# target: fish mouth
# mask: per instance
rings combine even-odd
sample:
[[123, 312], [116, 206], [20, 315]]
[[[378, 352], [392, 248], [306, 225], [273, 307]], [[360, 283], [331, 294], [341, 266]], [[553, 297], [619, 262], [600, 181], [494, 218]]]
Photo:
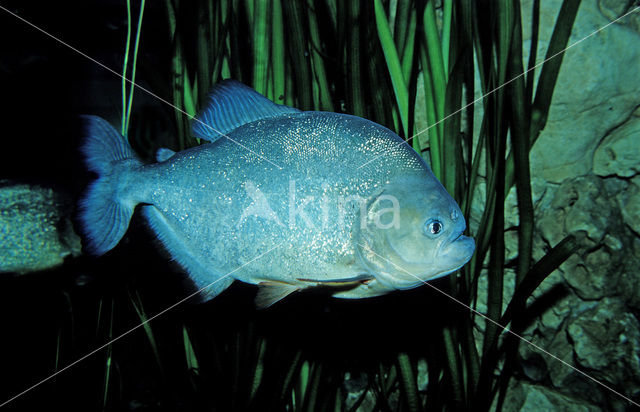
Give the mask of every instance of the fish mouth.
[[399, 289], [409, 289], [417, 287], [427, 282], [450, 274], [460, 269], [469, 262], [475, 251], [475, 242], [473, 238], [463, 235], [463, 231], [452, 234], [449, 241], [445, 241], [438, 252], [435, 256], [439, 268], [432, 272], [433, 269], [424, 272], [425, 263], [419, 261], [411, 262], [404, 260], [407, 273], [397, 273], [393, 276], [395, 280], [394, 284], [394, 288]]
[[463, 234], [464, 230], [462, 230], [458, 232], [454, 232], [452, 235], [452, 239], [449, 241], [452, 243], [456, 241], [462, 237], [463, 237]]
[[475, 242], [473, 238], [466, 236], [460, 232], [453, 235], [452, 238], [446, 245], [441, 252], [441, 257], [448, 257], [457, 262], [463, 262], [461, 266], [467, 263], [471, 258], [475, 250]]
[[461, 232], [454, 235], [450, 241], [446, 243], [438, 255], [438, 260], [442, 262], [448, 261], [450, 265], [443, 265], [440, 271], [427, 277], [424, 281], [430, 281], [450, 274], [458, 270], [468, 263], [475, 251], [475, 242], [473, 238], [463, 235]]

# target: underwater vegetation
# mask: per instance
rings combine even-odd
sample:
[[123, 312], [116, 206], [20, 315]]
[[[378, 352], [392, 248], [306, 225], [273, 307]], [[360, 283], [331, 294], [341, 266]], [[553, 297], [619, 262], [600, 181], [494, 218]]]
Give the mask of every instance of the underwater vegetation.
[[[581, 1], [563, 0], [544, 56], [538, 55], [540, 1], [532, 1], [532, 21], [521, 20], [521, 1], [423, 0], [169, 0], [152, 2], [127, 0], [101, 3], [106, 13], [97, 17], [87, 5], [74, 4], [84, 15], [78, 29], [91, 34], [91, 18], [100, 23], [103, 39], [75, 34], [68, 27], [62, 34], [117, 73], [96, 74], [101, 68], [72, 69], [61, 78], [98, 78], [104, 85], [72, 90], [77, 96], [94, 93], [104, 100], [98, 105], [58, 89], [56, 97], [72, 116], [90, 113], [107, 117], [145, 162], [152, 162], [159, 148], [166, 147], [176, 152], [205, 144], [192, 130], [193, 117], [206, 106], [210, 89], [226, 78], [242, 82], [275, 103], [301, 109], [356, 115], [385, 126], [403, 138], [426, 162], [469, 222], [480, 180], [486, 184], [480, 221], [467, 234], [475, 239], [477, 249], [468, 264], [455, 273], [414, 289], [365, 300], [331, 300], [326, 292], [295, 294], [264, 311], [254, 309], [255, 287], [235, 283], [210, 302], [199, 304], [182, 272], [158, 246], [158, 242], [136, 215], [121, 244], [102, 258], [83, 257], [34, 278], [1, 279], [3, 313], [23, 312], [4, 328], [18, 336], [2, 354], [8, 372], [0, 404], [19, 410], [55, 404], [87, 410], [208, 410], [357, 411], [486, 410], [503, 407], [512, 380], [520, 373], [518, 347], [528, 344], [517, 338], [530, 323], [533, 291], [582, 245], [574, 235], [564, 236], [542, 253], [534, 253], [534, 213], [529, 153], [547, 123], [558, 74]], [[517, 194], [517, 255], [509, 259], [505, 243], [505, 198], [514, 187]], [[90, 177], [77, 169], [63, 173], [73, 191], [80, 194]], [[69, 120], [74, 147], [59, 151], [78, 154], [82, 122]], [[486, 312], [477, 312], [480, 278], [487, 279]], [[55, 373], [53, 377], [18, 398], [12, 397]], [[47, 5], [35, 15], [39, 24], [46, 23]], [[18, 14], [31, 12], [27, 6], [11, 5]], [[476, 325], [480, 318], [487, 320], [479, 335]], [[524, 29], [531, 33], [529, 42], [522, 41]], [[516, 273], [507, 285], [506, 269]], [[14, 71], [9, 65], [3, 71], [8, 76]], [[28, 30], [16, 23], [12, 30]]]

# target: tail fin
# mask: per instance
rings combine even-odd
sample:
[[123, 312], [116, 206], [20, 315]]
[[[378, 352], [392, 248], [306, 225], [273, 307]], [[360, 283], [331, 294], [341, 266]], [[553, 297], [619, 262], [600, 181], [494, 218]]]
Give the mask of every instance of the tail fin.
[[85, 236], [85, 247], [89, 253], [100, 255], [105, 253], [116, 246], [127, 230], [136, 202], [126, 198], [121, 189], [122, 173], [142, 164], [128, 143], [117, 130], [102, 118], [95, 116], [83, 116], [86, 139], [82, 149], [88, 169], [98, 174], [98, 179], [91, 184], [80, 204], [80, 218]]

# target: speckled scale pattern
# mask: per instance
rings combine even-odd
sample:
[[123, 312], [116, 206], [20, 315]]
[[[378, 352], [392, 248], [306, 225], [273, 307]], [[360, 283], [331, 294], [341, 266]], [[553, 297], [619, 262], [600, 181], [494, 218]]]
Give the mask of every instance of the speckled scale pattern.
[[[353, 225], [359, 223], [359, 208], [345, 206], [344, 225], [339, 225], [338, 200], [355, 194], [367, 200], [379, 192], [382, 186], [399, 176], [423, 176], [430, 172], [420, 157], [396, 135], [387, 129], [367, 120], [348, 115], [324, 112], [302, 112], [256, 121], [239, 127], [225, 138], [181, 152], [164, 162], [144, 166], [135, 172], [131, 189], [139, 196], [138, 201], [150, 204], [157, 208], [185, 242], [185, 252], [215, 274], [225, 274], [235, 270], [232, 277], [250, 283], [258, 283], [269, 279], [296, 282], [298, 278], [325, 280], [355, 276], [363, 272], [356, 262]], [[255, 202], [250, 193], [262, 195], [277, 218], [251, 215], [243, 216], [243, 212]], [[313, 225], [312, 227], [298, 214], [292, 227], [290, 220], [290, 204], [299, 207], [309, 195], [314, 198], [302, 209]], [[277, 245], [276, 249], [252, 263], [246, 264]], [[215, 278], [194, 280], [199, 286]], [[322, 225], [324, 215], [327, 223]]]

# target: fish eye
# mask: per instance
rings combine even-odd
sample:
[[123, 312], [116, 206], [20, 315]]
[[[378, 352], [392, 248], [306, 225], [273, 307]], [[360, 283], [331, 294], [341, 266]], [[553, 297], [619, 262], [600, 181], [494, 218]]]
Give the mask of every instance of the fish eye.
[[437, 236], [443, 232], [444, 226], [442, 222], [436, 219], [430, 219], [425, 223], [424, 230], [426, 235], [432, 237]]

